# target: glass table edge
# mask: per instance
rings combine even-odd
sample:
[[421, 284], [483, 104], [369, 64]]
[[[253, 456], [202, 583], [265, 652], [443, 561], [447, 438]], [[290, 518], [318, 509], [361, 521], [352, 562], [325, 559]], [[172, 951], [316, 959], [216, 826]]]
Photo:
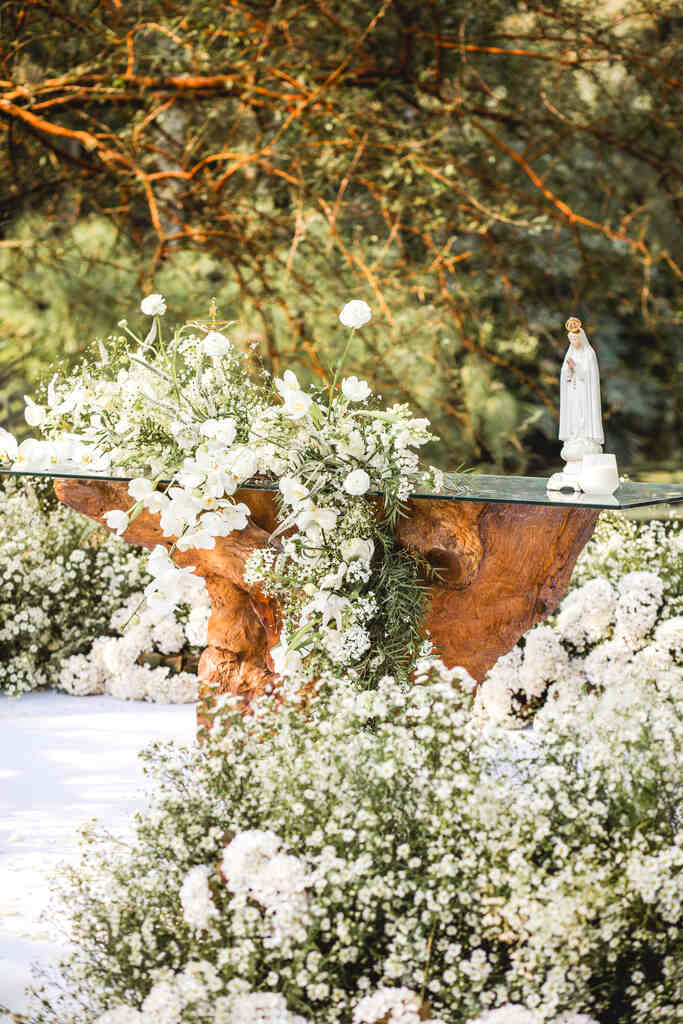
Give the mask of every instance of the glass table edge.
[[[511, 487], [517, 482], [540, 486], [547, 477], [500, 477], [493, 474], [462, 474], [462, 491], [447, 490], [437, 493], [414, 492], [410, 496], [410, 500], [462, 501], [501, 504], [575, 508], [601, 510], [625, 510], [650, 506], [683, 503], [683, 487], [672, 490], [666, 484], [626, 481], [627, 485], [646, 488], [666, 488], [666, 493], [634, 495], [628, 498], [619, 499], [617, 490], [614, 495], [575, 496], [558, 492], [541, 492], [535, 495], [487, 494], [468, 492], [467, 487], [475, 486], [478, 478], [484, 481], [505, 479]], [[0, 476], [14, 476], [41, 477], [53, 479], [97, 480], [110, 483], [130, 481], [134, 477], [106, 474], [83, 474], [66, 471], [14, 470], [8, 467], [0, 467]], [[243, 483], [236, 489], [272, 492], [277, 490], [277, 484], [271, 481], [255, 479]], [[379, 492], [368, 492], [367, 497], [380, 498]]]

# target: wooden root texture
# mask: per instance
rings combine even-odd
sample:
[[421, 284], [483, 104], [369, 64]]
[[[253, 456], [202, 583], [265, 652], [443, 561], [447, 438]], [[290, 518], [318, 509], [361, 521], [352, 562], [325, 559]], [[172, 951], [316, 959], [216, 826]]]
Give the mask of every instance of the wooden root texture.
[[[440, 656], [449, 667], [463, 666], [479, 682], [501, 654], [508, 652], [526, 631], [546, 617], [566, 594], [575, 561], [593, 531], [599, 513], [595, 510], [429, 499], [412, 500], [409, 517], [400, 520], [397, 533], [400, 544], [420, 552], [440, 571], [441, 580], [431, 587], [431, 606], [426, 623]], [[173, 553], [174, 562], [182, 567], [192, 566], [205, 579], [211, 602], [207, 645], [199, 664], [200, 689], [199, 724], [206, 723], [201, 710], [218, 694], [232, 694], [248, 701], [277, 685], [268, 652], [279, 636], [279, 613], [276, 603], [242, 578], [245, 564], [252, 551], [265, 546], [277, 519], [273, 492], [240, 489], [234, 497], [251, 508], [251, 520], [246, 529], [216, 540], [215, 549]], [[125, 482], [72, 479], [55, 480], [55, 491], [60, 501], [105, 526], [103, 515], [111, 509], [127, 510], [132, 504]], [[157, 514], [142, 512], [123, 535], [125, 541], [151, 549], [158, 544], [170, 549], [174, 538], [163, 537]]]

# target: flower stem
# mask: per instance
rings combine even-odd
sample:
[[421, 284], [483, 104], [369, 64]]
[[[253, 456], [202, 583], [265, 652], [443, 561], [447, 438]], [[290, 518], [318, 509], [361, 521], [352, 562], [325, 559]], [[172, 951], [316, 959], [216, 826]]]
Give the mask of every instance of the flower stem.
[[338, 379], [343, 365], [345, 361], [352, 341], [355, 328], [351, 328], [349, 336], [344, 350], [340, 359], [337, 364], [333, 381], [330, 389], [328, 411], [328, 417], [332, 404]]

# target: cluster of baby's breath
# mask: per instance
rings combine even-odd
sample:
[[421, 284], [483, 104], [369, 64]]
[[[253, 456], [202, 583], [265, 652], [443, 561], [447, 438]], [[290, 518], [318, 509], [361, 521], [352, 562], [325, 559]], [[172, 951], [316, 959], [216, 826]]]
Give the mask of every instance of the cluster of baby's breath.
[[647, 571], [656, 573], [663, 581], [665, 610], [662, 617], [675, 617], [683, 614], [683, 524], [680, 519], [658, 520], [643, 523], [618, 513], [602, 512], [593, 536], [579, 556], [572, 577], [572, 587], [579, 587], [595, 577], [604, 577], [614, 585], [628, 572]]
[[0, 574], [3, 580], [0, 595], [0, 691], [16, 694], [49, 685], [57, 685], [60, 667], [68, 657], [88, 650], [95, 639], [108, 631], [112, 616], [134, 592], [141, 590], [149, 580], [141, 553], [101, 530], [93, 530], [89, 521], [60, 505], [51, 493], [51, 485], [35, 481], [7, 482], [0, 491]]
[[405, 690], [386, 678], [376, 690], [362, 692], [338, 679], [320, 682], [316, 694], [285, 688], [278, 697], [264, 697], [246, 719], [226, 697], [202, 751], [151, 750], [147, 756], [163, 787], [156, 804], [139, 819], [137, 843], [104, 856], [96, 846], [65, 892], [74, 916], [76, 955], [60, 972], [67, 997], [33, 1010], [32, 1024], [152, 1024], [241, 1024], [248, 1021], [333, 1024], [497, 1021], [524, 1022], [594, 1021], [600, 1024], [672, 1024], [679, 1020], [683, 848], [680, 841], [681, 783], [677, 767], [683, 742], [682, 694], [661, 695], [647, 684], [585, 697], [562, 715], [545, 714], [541, 729], [523, 736], [480, 723], [469, 713], [471, 679], [426, 660], [417, 666], [417, 685]]
[[608, 687], [623, 687], [633, 680], [646, 680], [663, 691], [683, 687], [683, 533], [680, 522], [638, 524], [620, 515], [608, 515], [599, 521], [596, 532], [577, 562], [569, 594], [549, 621], [530, 630], [511, 651], [501, 657], [488, 675], [478, 693], [477, 706], [487, 717], [513, 725], [530, 721], [548, 701], [560, 707], [572, 707], [580, 694]]

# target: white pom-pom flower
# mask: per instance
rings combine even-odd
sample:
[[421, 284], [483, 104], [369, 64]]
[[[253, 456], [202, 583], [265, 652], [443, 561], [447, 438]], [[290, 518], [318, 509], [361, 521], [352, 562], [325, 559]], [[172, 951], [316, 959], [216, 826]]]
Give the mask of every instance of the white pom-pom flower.
[[371, 481], [367, 472], [361, 468], [357, 468], [349, 473], [346, 477], [343, 484], [344, 490], [349, 494], [355, 496], [360, 496], [366, 493], [370, 486]]
[[143, 314], [150, 316], [161, 316], [165, 314], [166, 310], [166, 300], [160, 293], [152, 293], [143, 299], [140, 307]]
[[226, 336], [219, 332], [215, 331], [209, 331], [203, 340], [202, 345], [202, 349], [207, 356], [214, 358], [226, 355], [231, 350], [231, 342]]
[[353, 300], [345, 304], [339, 315], [340, 322], [345, 326], [354, 329], [359, 329], [371, 319], [371, 310], [368, 304], [362, 300]]

